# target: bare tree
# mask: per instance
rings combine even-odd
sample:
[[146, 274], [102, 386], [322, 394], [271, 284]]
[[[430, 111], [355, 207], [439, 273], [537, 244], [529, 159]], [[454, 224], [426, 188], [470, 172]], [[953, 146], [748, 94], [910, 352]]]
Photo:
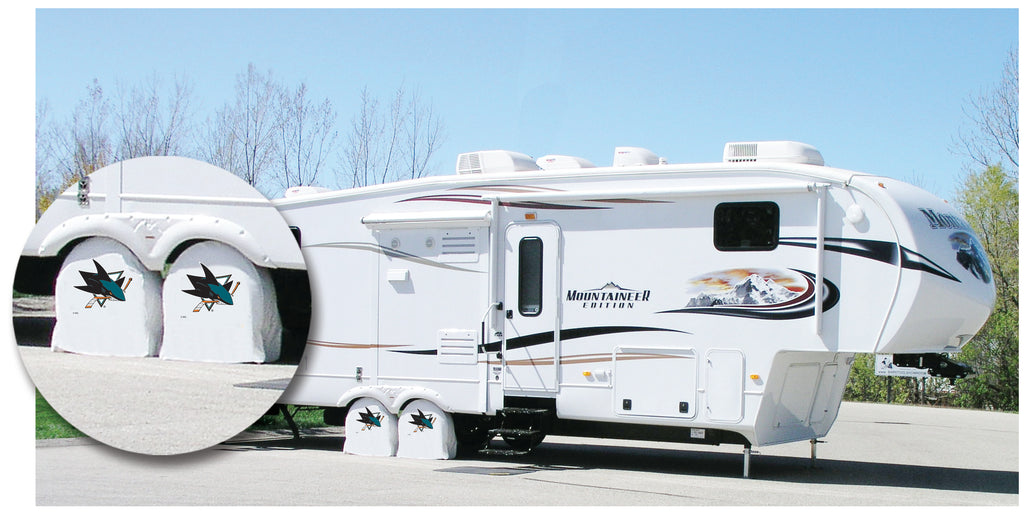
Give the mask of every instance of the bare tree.
[[405, 138], [404, 148], [406, 155], [406, 163], [408, 178], [418, 178], [431, 174], [430, 161], [436, 151], [443, 143], [446, 138], [444, 131], [444, 124], [434, 111], [433, 104], [424, 104], [417, 91], [411, 97], [409, 103], [409, 119], [404, 132]]
[[55, 167], [54, 154], [54, 134], [53, 125], [50, 115], [50, 108], [47, 101], [41, 99], [36, 106], [35, 129], [35, 142], [36, 146], [35, 169], [36, 218], [38, 219], [53, 200], [54, 196], [59, 193], [54, 192], [60, 185]]
[[965, 102], [964, 113], [968, 128], [961, 130], [954, 145], [957, 151], [966, 156], [973, 162], [986, 168], [999, 165], [1004, 159], [1010, 163], [1003, 165], [1007, 173], [1014, 179], [1018, 179], [1019, 139], [1018, 112], [1019, 100], [1018, 63], [1018, 50], [1012, 49], [1006, 60], [1001, 81], [990, 90], [977, 95]]
[[239, 171], [244, 170], [244, 162], [242, 156], [242, 144], [236, 139], [232, 129], [235, 125], [235, 114], [225, 106], [214, 113], [207, 121], [201, 132], [197, 149], [200, 159], [240, 176]]
[[337, 139], [337, 132], [334, 127], [337, 117], [329, 100], [325, 99], [317, 106], [309, 99], [306, 85], [302, 83], [293, 94], [286, 91], [282, 92], [280, 122], [279, 127], [281, 175], [279, 179], [284, 188], [303, 185], [311, 185], [316, 182], [330, 155]]
[[249, 64], [246, 72], [238, 75], [235, 89], [236, 97], [233, 104], [224, 105], [209, 123], [205, 132], [207, 143], [201, 153], [202, 159], [232, 172], [265, 194], [269, 187], [267, 177], [278, 164], [277, 136], [280, 112], [276, 105], [280, 101], [279, 86], [270, 73], [261, 74], [253, 64]]
[[58, 182], [62, 184], [74, 181], [110, 163], [113, 155], [108, 129], [109, 103], [104, 97], [103, 90], [96, 79], [87, 88], [87, 96], [78, 103], [69, 121], [63, 124], [55, 124], [48, 129], [48, 145]]
[[361, 93], [361, 108], [359, 113], [353, 117], [348, 139], [342, 151], [344, 169], [353, 187], [364, 186], [402, 179], [417, 178], [430, 173], [429, 162], [444, 139], [442, 120], [434, 113], [432, 105], [424, 105], [418, 93], [409, 96], [403, 86], [397, 89], [391, 98], [387, 113], [380, 113], [379, 102], [365, 87]]
[[365, 86], [361, 93], [361, 104], [359, 113], [353, 117], [347, 141], [342, 151], [343, 165], [351, 179], [351, 187], [359, 187], [377, 183], [375, 177], [377, 157], [377, 144], [382, 134], [382, 124], [378, 117], [378, 101], [369, 94], [368, 90]]
[[120, 134], [118, 140], [118, 159], [124, 159], [145, 156], [181, 155], [187, 153], [183, 144], [187, 141], [192, 115], [192, 87], [187, 80], [176, 81], [167, 101], [161, 99], [160, 79], [154, 75], [148, 82], [141, 85], [134, 86], [127, 91], [121, 88], [118, 95], [119, 105], [116, 116], [120, 126]]

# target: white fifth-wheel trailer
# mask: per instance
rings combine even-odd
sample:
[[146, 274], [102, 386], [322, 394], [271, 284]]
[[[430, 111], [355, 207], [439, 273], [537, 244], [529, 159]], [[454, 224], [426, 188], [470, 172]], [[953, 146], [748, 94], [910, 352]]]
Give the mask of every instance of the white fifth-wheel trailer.
[[743, 445], [748, 455], [751, 446], [820, 439], [835, 421], [855, 353], [893, 353], [898, 364], [928, 368], [932, 373], [955, 379], [971, 373], [946, 355], [960, 350], [985, 322], [995, 301], [990, 266], [971, 228], [948, 203], [912, 185], [882, 177], [827, 167], [816, 148], [796, 142], [727, 143], [722, 163], [672, 164], [643, 148], [617, 148], [611, 168], [570, 156], [531, 157], [502, 150], [460, 154], [456, 174], [340, 191], [299, 190], [274, 203], [299, 237], [312, 291], [313, 315], [305, 355], [281, 403], [329, 407], [327, 417], [346, 424], [346, 451], [362, 454], [450, 458], [458, 447], [479, 449], [498, 435], [515, 450], [530, 449], [548, 434]]

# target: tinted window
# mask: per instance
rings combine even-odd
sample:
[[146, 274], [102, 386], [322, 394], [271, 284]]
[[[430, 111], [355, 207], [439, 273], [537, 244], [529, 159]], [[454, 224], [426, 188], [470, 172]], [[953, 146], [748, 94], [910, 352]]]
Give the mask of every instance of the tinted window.
[[779, 208], [774, 202], [744, 202], [742, 203], [722, 203], [716, 207], [714, 217], [714, 244], [717, 249], [723, 251], [762, 251], [775, 249], [778, 243], [779, 225]]
[[543, 241], [537, 237], [526, 237], [519, 242], [519, 272], [518, 309], [520, 314], [524, 316], [535, 316], [540, 314], [542, 310], [542, 289], [543, 273], [542, 269], [543, 251]]

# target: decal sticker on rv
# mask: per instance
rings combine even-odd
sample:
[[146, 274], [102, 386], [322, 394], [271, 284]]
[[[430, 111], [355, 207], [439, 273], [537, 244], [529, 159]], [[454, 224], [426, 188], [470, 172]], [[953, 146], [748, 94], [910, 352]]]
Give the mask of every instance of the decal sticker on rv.
[[579, 302], [581, 307], [585, 309], [633, 309], [635, 304], [649, 301], [651, 290], [635, 290], [623, 288], [613, 282], [609, 282], [600, 288], [585, 290], [576, 290], [572, 289], [567, 292], [566, 302]]
[[[427, 195], [401, 200], [397, 203], [424, 201], [453, 202], [478, 204], [491, 205], [491, 199], [485, 199], [482, 195], [468, 194], [439, 194], [437, 195]], [[591, 207], [587, 206], [525, 201], [521, 202], [507, 202], [503, 201], [498, 204], [505, 207], [532, 209], [563, 210], [597, 210], [608, 209], [611, 207]]]
[[381, 417], [381, 413], [377, 412], [377, 413], [372, 412], [367, 406], [364, 412], [359, 412], [359, 419], [356, 421], [364, 425], [362, 430], [369, 430], [375, 427], [382, 428]]
[[[560, 331], [559, 337], [561, 341], [613, 334], [635, 332], [667, 332], [687, 334], [693, 334], [689, 332], [671, 329], [629, 326], [600, 326], [594, 327], [564, 329]], [[505, 340], [505, 346], [506, 351], [554, 342], [554, 331], [547, 331]], [[480, 352], [496, 353], [502, 351], [502, 340], [492, 342], [480, 345]], [[394, 350], [390, 352], [418, 355], [437, 355], [437, 349], [428, 349], [424, 350]]]
[[194, 307], [193, 312], [199, 312], [202, 307], [206, 307], [207, 311], [212, 311], [213, 307], [218, 304], [233, 305], [233, 295], [241, 282], [230, 281], [231, 275], [215, 276], [205, 264], [200, 263], [205, 276], [186, 275], [193, 286], [192, 290], [182, 290], [183, 292], [200, 298], [200, 302]]
[[416, 427], [415, 432], [421, 432], [427, 429], [432, 430], [436, 417], [432, 414], [424, 414], [423, 410], [418, 408], [418, 414], [411, 416], [412, 420], [408, 422]]
[[975, 277], [987, 284], [992, 283], [992, 271], [986, 255], [981, 245], [974, 236], [966, 232], [955, 232], [948, 237], [954, 251], [956, 251], [956, 261]]
[[[814, 315], [815, 276], [807, 272], [790, 269], [786, 270], [752, 269], [723, 270], [709, 273], [691, 279], [686, 306], [679, 309], [663, 311], [659, 313], [694, 313], [747, 318], [784, 320], [802, 318]], [[823, 310], [827, 311], [839, 302], [839, 289], [825, 278]]]
[[[828, 251], [853, 255], [901, 267], [907, 269], [922, 271], [956, 282], [961, 282], [957, 277], [927, 257], [891, 242], [857, 239], [825, 238], [824, 249]], [[816, 248], [816, 239], [811, 237], [793, 237], [779, 239], [779, 245], [808, 248]]]
[[74, 286], [78, 289], [94, 295], [86, 304], [85, 309], [92, 308], [95, 303], [102, 307], [109, 300], [126, 301], [125, 292], [133, 279], [128, 277], [126, 283], [123, 271], [107, 272], [94, 258], [93, 262], [96, 268], [96, 272], [78, 271], [85, 282], [85, 286]]
[[969, 224], [957, 215], [950, 213], [943, 213], [934, 211], [933, 209], [919, 208], [918, 210], [927, 218], [930, 228], [935, 229], [940, 229], [971, 230]]

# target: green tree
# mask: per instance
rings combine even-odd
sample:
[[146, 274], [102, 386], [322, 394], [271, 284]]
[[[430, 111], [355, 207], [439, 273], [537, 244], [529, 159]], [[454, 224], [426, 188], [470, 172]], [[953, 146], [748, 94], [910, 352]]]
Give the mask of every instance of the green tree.
[[997, 164], [968, 176], [956, 193], [956, 202], [975, 231], [989, 257], [997, 296], [994, 311], [986, 324], [960, 354], [959, 359], [976, 367], [979, 377], [958, 383], [956, 403], [965, 406], [1017, 411], [1019, 395], [1019, 294], [1019, 200], [1017, 182]]

